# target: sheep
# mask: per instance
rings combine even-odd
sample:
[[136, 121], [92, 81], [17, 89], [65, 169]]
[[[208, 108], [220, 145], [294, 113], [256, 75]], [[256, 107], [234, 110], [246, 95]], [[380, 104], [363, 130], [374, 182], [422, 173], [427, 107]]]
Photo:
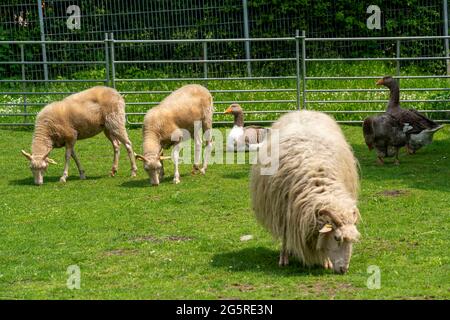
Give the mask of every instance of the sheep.
[[76, 141], [92, 137], [103, 131], [112, 144], [114, 152], [113, 165], [111, 171], [111, 176], [117, 174], [120, 148], [121, 142], [125, 145], [131, 164], [131, 175], [135, 177], [137, 169], [132, 144], [128, 137], [125, 126], [125, 103], [123, 97], [114, 89], [102, 86], [97, 86], [69, 96], [62, 100], [47, 105], [37, 115], [31, 150], [31, 155], [22, 149], [22, 153], [30, 162], [30, 167], [33, 174], [35, 185], [43, 185], [43, 176], [49, 164], [56, 164], [56, 162], [48, 157], [53, 148], [60, 148], [65, 146], [65, 166], [60, 181], [67, 182], [70, 157], [74, 159], [81, 179], [85, 179], [85, 172], [80, 163], [74, 149]]
[[[358, 240], [360, 235], [356, 227], [361, 215], [357, 207], [358, 179], [357, 162], [337, 123], [330, 117], [323, 113], [311, 111], [297, 111], [283, 116], [274, 124], [268, 136], [263, 142], [259, 151], [257, 163], [252, 166], [250, 185], [253, 209], [258, 222], [271, 232], [274, 237], [281, 239], [282, 244], [279, 263], [280, 267], [289, 263], [288, 255], [291, 254], [298, 258], [305, 266], [321, 265], [338, 273], [345, 273], [348, 269], [352, 251], [352, 243]], [[278, 148], [279, 165], [277, 170], [271, 175], [260, 174], [267, 160], [267, 152]], [[274, 129], [279, 134], [279, 141], [273, 141]]]
[[[173, 92], [168, 96], [157, 106], [149, 110], [145, 116], [143, 130], [143, 155], [136, 155], [136, 159], [143, 161], [144, 165], [144, 170], [149, 174], [151, 185], [158, 186], [164, 174], [162, 160], [170, 158], [162, 155], [162, 150], [174, 145], [172, 158], [175, 169], [173, 181], [176, 184], [180, 183], [180, 176], [178, 167], [180, 146], [179, 144], [183, 139], [183, 130], [187, 130], [191, 136], [194, 135], [195, 147], [194, 162], [192, 174], [198, 172], [205, 174], [207, 168], [209, 156], [212, 147], [211, 142], [211, 136], [213, 105], [213, 100], [209, 91], [201, 85], [191, 84], [182, 87]], [[200, 125], [205, 133], [206, 146], [203, 167], [199, 169], [201, 146], [202, 141], [201, 130], [194, 130], [197, 123]]]

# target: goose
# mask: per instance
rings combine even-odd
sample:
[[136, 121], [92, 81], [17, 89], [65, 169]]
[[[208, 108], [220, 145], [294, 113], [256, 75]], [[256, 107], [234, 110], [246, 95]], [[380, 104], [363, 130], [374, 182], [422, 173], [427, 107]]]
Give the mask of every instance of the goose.
[[366, 118], [363, 123], [363, 129], [364, 139], [366, 144], [370, 150], [375, 149], [377, 154], [377, 162], [383, 166], [385, 157], [391, 157], [395, 156], [395, 164], [398, 165], [399, 161], [398, 156], [400, 148], [406, 145], [407, 138], [402, 125], [392, 116], [386, 113], [383, 114]]
[[232, 152], [236, 151], [240, 152], [247, 151], [254, 151], [258, 149], [259, 145], [263, 140], [265, 138], [266, 134], [269, 129], [259, 126], [248, 126], [244, 127], [244, 116], [242, 107], [238, 104], [231, 104], [224, 112], [224, 114], [232, 114], [234, 117], [234, 124], [232, 129], [227, 138], [227, 142], [226, 147], [227, 152]]
[[386, 76], [376, 82], [377, 85], [383, 85], [390, 89], [390, 98], [387, 107], [386, 113], [394, 117], [403, 126], [403, 130], [407, 136], [406, 148], [409, 154], [413, 154], [422, 147], [431, 143], [434, 133], [444, 127], [429, 119], [414, 109], [405, 109], [400, 107], [400, 96], [399, 98], [400, 90], [397, 81], [390, 76]]

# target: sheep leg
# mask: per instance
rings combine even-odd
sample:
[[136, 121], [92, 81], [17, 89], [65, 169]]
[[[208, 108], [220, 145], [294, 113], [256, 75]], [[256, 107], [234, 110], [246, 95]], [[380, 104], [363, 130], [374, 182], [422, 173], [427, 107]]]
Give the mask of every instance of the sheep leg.
[[76, 155], [74, 148], [72, 149], [72, 153], [71, 155], [75, 162], [77, 166], [79, 173], [81, 181], [82, 180], [86, 179], [85, 174], [85, 172], [81, 165], [81, 164], [77, 156]]
[[285, 241], [283, 241], [281, 251], [280, 249], [279, 265], [280, 267], [285, 266], [287, 266], [289, 263], [289, 255], [287, 250], [286, 247]]
[[283, 234], [282, 241], [282, 246], [280, 251], [279, 264], [280, 267], [285, 266], [289, 264], [289, 256], [288, 251], [286, 245], [286, 226], [283, 228], [285, 229]]
[[105, 130], [105, 136], [111, 141], [113, 148], [114, 154], [113, 163], [110, 175], [113, 177], [117, 173], [118, 169], [118, 165], [120, 153], [120, 142], [107, 130]]
[[201, 170], [200, 169], [201, 174], [205, 174], [208, 164], [211, 153], [212, 147], [212, 145], [211, 130], [207, 130], [205, 134], [206, 144], [205, 150], [204, 153], [203, 166]]
[[68, 176], [69, 167], [70, 159], [72, 155], [73, 149], [73, 145], [66, 144], [65, 161], [65, 165], [64, 169], [63, 174], [60, 179], [60, 183], [61, 182], [65, 183]]
[[120, 153], [120, 143], [117, 139], [113, 138], [112, 137], [111, 142], [113, 146], [114, 154], [113, 163], [110, 175], [113, 177], [115, 176], [118, 170]]
[[126, 148], [131, 165], [131, 175], [132, 177], [136, 176], [137, 169], [136, 162], [132, 145], [131, 141], [130, 141], [126, 132], [124, 128], [122, 133], [121, 131], [121, 134], [117, 136], [117, 139], [124, 144], [125, 148]]
[[178, 165], [179, 167], [179, 157], [180, 145], [177, 143], [173, 148], [173, 157], [172, 157], [174, 164], [174, 177], [173, 181], [175, 185], [176, 184], [180, 183], [180, 179], [179, 170]]
[[198, 130], [193, 134], [195, 134], [194, 139], [194, 163], [191, 174], [195, 174], [200, 171], [201, 153], [201, 149], [202, 141], [201, 132], [202, 131]]

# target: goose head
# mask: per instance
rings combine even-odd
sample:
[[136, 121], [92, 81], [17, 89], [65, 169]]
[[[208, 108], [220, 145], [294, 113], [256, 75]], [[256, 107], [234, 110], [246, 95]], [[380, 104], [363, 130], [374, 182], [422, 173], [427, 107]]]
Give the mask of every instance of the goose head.
[[396, 84], [396, 83], [395, 79], [391, 76], [386, 76], [381, 79], [380, 79], [375, 83], [378, 85], [383, 85], [389, 88], [392, 86]]
[[224, 112], [224, 114], [232, 114], [234, 117], [234, 124], [238, 126], [243, 127], [243, 111], [242, 107], [238, 104], [231, 104]]

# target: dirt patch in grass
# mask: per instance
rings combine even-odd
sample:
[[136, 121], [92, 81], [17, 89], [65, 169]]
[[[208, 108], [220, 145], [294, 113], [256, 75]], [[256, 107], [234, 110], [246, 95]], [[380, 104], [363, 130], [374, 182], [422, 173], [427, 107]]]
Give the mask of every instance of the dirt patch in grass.
[[242, 292], [247, 292], [252, 291], [256, 288], [252, 285], [248, 284], [244, 284], [234, 283], [236, 284], [232, 284], [231, 287], [237, 289]]
[[145, 241], [154, 243], [158, 243], [166, 241], [179, 242], [190, 241], [194, 239], [194, 238], [189, 236], [171, 235], [162, 237], [158, 237], [150, 235], [144, 235], [146, 236], [142, 236], [134, 238], [131, 240], [134, 241], [140, 242]]
[[307, 284], [300, 284], [299, 289], [307, 293], [315, 296], [326, 295], [331, 299], [335, 299], [336, 294], [341, 293], [347, 293], [358, 290], [360, 289], [349, 283], [344, 283], [332, 284], [320, 282], [315, 283]]
[[137, 254], [138, 250], [136, 249], [113, 249], [115, 250], [110, 250], [105, 252], [105, 255], [108, 256], [120, 256]]
[[380, 195], [388, 197], [397, 197], [401, 196], [408, 195], [410, 192], [406, 190], [399, 190], [396, 189], [392, 190], [385, 190], [377, 193], [377, 195]]
[[182, 242], [183, 241], [189, 241], [194, 239], [193, 237], [185, 236], [178, 236], [172, 235], [174, 236], [170, 236], [164, 237], [165, 240], [172, 241]]
[[144, 242], [151, 242], [155, 243], [162, 242], [162, 240], [156, 237], [151, 235], [146, 235], [148, 236], [143, 236], [132, 239], [133, 241]]

